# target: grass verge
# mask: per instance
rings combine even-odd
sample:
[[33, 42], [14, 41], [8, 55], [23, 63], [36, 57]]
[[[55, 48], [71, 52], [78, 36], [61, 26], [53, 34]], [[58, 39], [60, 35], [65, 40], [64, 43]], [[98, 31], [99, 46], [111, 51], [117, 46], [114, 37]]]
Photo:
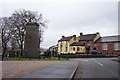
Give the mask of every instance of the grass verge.
[[119, 57], [115, 59], [113, 59], [113, 61], [120, 62], [120, 57]]
[[58, 57], [44, 58], [46, 59], [42, 58], [43, 59], [35, 58], [18, 58], [14, 57], [16, 58], [11, 58], [5, 59], [2, 61], [63, 61], [68, 59], [64, 58], [60, 58], [60, 60], [58, 58]]

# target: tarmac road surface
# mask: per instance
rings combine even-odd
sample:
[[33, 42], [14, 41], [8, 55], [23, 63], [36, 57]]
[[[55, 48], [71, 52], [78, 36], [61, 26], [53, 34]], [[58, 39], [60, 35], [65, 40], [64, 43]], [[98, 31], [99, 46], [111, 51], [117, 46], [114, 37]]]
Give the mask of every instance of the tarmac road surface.
[[111, 60], [114, 58], [82, 58], [78, 59], [73, 59], [79, 61], [79, 66], [74, 76], [74, 78], [118, 78], [120, 75], [118, 77], [118, 67], [120, 66], [118, 66], [120, 63], [113, 61]]

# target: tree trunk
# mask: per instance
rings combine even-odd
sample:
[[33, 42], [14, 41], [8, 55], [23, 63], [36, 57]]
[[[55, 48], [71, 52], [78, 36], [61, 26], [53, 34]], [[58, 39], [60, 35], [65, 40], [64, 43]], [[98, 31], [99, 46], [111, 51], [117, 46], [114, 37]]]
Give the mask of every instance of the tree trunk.
[[20, 57], [22, 57], [23, 51], [23, 45], [21, 43], [20, 47], [21, 51], [20, 53]]
[[2, 59], [3, 60], [6, 54], [5, 53], [7, 49], [7, 45], [5, 44], [3, 48]]

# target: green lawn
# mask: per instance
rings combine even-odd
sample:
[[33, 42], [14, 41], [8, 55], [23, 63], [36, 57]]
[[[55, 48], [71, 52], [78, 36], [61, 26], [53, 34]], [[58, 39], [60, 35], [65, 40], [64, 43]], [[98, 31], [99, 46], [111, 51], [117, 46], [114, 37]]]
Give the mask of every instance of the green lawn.
[[12, 58], [4, 59], [3, 61], [63, 61], [68, 59], [64, 58], [60, 58], [60, 60], [58, 60], [58, 57], [50, 57], [52, 58], [47, 58], [43, 59], [43, 58], [39, 60], [39, 58], [32, 58], [29, 60], [29, 58]]
[[112, 60], [115, 61], [120, 62], [120, 57], [119, 57], [115, 59]]

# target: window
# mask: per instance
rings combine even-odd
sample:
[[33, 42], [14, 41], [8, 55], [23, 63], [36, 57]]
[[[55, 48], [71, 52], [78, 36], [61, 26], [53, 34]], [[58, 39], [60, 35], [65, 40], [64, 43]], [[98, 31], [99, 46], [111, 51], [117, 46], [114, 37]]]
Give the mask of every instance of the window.
[[83, 45], [85, 45], [85, 42], [83, 42]]
[[108, 50], [108, 44], [107, 43], [103, 43], [102, 46], [103, 51], [104, 50]]
[[78, 52], [80, 50], [78, 46], [77, 49]]
[[62, 52], [62, 46], [63, 46], [61, 42], [60, 47], [60, 52]]
[[67, 51], [67, 45], [66, 47], [66, 53]]
[[75, 47], [73, 47], [73, 51], [75, 51]]
[[114, 43], [114, 50], [120, 50], [120, 44], [118, 43]]

